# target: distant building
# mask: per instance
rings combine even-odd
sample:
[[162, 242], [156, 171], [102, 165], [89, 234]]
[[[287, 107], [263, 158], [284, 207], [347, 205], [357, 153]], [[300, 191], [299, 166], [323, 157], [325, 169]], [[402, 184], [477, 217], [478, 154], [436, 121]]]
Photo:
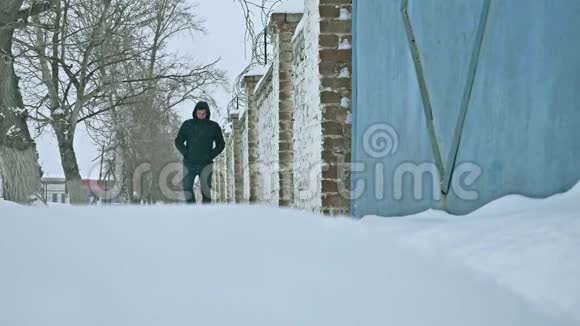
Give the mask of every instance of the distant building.
[[[45, 202], [66, 204], [70, 203], [68, 191], [65, 178], [45, 177], [41, 179], [41, 193], [42, 197]], [[81, 186], [86, 193], [90, 203], [98, 202], [104, 200], [100, 198], [98, 193], [103, 192], [107, 189], [107, 182], [96, 180], [83, 179], [81, 182]], [[0, 198], [4, 198], [3, 187], [3, 181], [0, 176]], [[112, 202], [112, 199], [107, 199], [106, 202]]]
[[[43, 199], [48, 202], [61, 203], [66, 203], [68, 197], [66, 193], [65, 178], [43, 178], [41, 181], [41, 192]], [[3, 187], [3, 181], [1, 176], [0, 178], [0, 198], [4, 198]]]
[[[89, 203], [97, 203], [95, 202], [108, 203], [115, 202], [115, 198], [106, 198], [107, 194], [107, 190], [110, 190], [110, 185], [114, 184], [111, 182], [98, 180], [88, 179], [81, 180], [81, 185], [83, 189], [86, 193], [89, 199]], [[101, 196], [105, 195], [105, 198], [101, 198]]]
[[[42, 178], [41, 182], [42, 186], [42, 194], [43, 198], [46, 202], [57, 203], [70, 203], [69, 195], [65, 178]], [[103, 198], [100, 198], [98, 193], [107, 189], [107, 183], [104, 181], [85, 179], [81, 180], [81, 185], [87, 196], [90, 203], [100, 202]]]
[[42, 178], [41, 182], [42, 192], [43, 199], [47, 202], [58, 203], [68, 203], [68, 193], [66, 187], [66, 182], [65, 178]]

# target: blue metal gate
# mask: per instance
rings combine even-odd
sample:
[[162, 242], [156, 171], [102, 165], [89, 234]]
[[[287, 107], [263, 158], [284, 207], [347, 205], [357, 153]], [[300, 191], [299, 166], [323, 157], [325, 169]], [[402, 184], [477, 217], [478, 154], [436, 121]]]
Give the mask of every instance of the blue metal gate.
[[354, 73], [352, 213], [356, 216], [371, 214], [394, 216], [411, 214], [430, 208], [441, 208], [457, 214], [467, 213], [503, 195], [515, 193], [536, 197], [542, 197], [570, 189], [580, 178], [580, 44], [577, 40], [580, 24], [575, 17], [580, 16], [580, 2], [573, 0], [509, 0], [445, 0], [353, 0]]

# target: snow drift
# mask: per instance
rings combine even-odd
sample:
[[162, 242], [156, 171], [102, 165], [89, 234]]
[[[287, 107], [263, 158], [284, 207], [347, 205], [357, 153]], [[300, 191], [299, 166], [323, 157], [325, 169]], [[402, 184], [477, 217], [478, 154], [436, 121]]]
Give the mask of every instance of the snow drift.
[[511, 196], [500, 199], [467, 216], [451, 216], [441, 212], [431, 211], [409, 217], [388, 219], [373, 217], [368, 217], [362, 220], [370, 229], [422, 254], [459, 262], [473, 270], [494, 279], [501, 285], [522, 296], [537, 306], [557, 314], [570, 315], [580, 326], [580, 184], [567, 193], [543, 200], [531, 199], [520, 196]]
[[260, 207], [182, 207], [178, 206], [83, 208], [55, 207], [48, 209], [1, 206], [0, 212], [0, 325], [245, 325], [446, 325], [526, 325], [578, 325], [578, 277], [580, 273], [578, 243], [580, 228], [578, 221], [580, 209], [576, 191], [544, 201], [533, 201], [509, 198], [485, 208], [469, 217], [453, 218], [437, 212], [428, 212], [414, 217], [393, 219], [366, 218], [361, 221], [325, 218], [297, 211]]

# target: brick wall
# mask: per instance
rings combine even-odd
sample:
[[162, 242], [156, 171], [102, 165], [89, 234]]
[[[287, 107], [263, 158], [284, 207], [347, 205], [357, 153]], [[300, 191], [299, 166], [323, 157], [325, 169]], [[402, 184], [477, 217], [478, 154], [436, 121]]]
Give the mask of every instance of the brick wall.
[[235, 203], [235, 181], [234, 170], [235, 172], [234, 153], [235, 149], [234, 142], [234, 136], [232, 131], [226, 133], [225, 137], [226, 137], [226, 173], [225, 177], [226, 189], [226, 203]]
[[322, 142], [320, 95], [319, 58], [318, 45], [319, 41], [320, 19], [318, 11], [318, 1], [307, 1], [303, 17], [292, 44], [293, 53], [292, 66], [292, 81], [293, 113], [294, 123], [293, 127], [294, 169], [294, 206], [300, 208], [317, 212], [321, 210], [321, 164]]
[[225, 150], [217, 159], [214, 168], [214, 179], [215, 177], [214, 189], [216, 189], [216, 203], [225, 203], [227, 200], [226, 175], [227, 170], [226, 169], [227, 154]]
[[224, 150], [224, 154], [222, 155], [221, 162], [221, 166], [220, 173], [221, 171], [220, 182], [220, 202], [223, 203], [228, 203], [227, 192], [228, 183], [227, 178], [227, 152], [228, 151]]
[[256, 110], [258, 113], [258, 120], [257, 129], [259, 132], [259, 140], [257, 148], [258, 160], [257, 166], [258, 172], [258, 182], [260, 189], [258, 196], [260, 202], [273, 205], [277, 205], [279, 200], [278, 151], [278, 145], [279, 133], [276, 95], [274, 90], [273, 75], [273, 68], [270, 68], [260, 81], [254, 91]]
[[323, 163], [322, 182], [322, 208], [324, 213], [331, 214], [348, 214], [350, 206], [350, 171], [348, 167], [351, 161], [351, 120], [352, 112], [351, 108], [352, 92], [350, 72], [351, 70], [352, 52], [351, 48], [352, 40], [351, 24], [352, 0], [320, 0], [319, 8], [320, 18], [320, 31], [319, 46], [321, 91], [322, 133], [322, 159]]
[[215, 203], [219, 202], [219, 197], [218, 199], [219, 193], [219, 176], [217, 172], [218, 172], [219, 163], [217, 159], [215, 161], [214, 159], [213, 169], [212, 180], [212, 184], [213, 186], [211, 190], [211, 197], [213, 202]]
[[249, 202], [250, 196], [250, 183], [249, 148], [249, 141], [248, 114], [247, 116], [248, 110], [247, 110], [242, 113], [240, 117], [241, 135], [242, 138], [241, 143], [241, 149], [242, 179], [242, 202]]
[[243, 139], [242, 135], [243, 131], [242, 125], [239, 113], [230, 113], [230, 119], [232, 123], [233, 144], [234, 150], [233, 149], [234, 179], [234, 195], [235, 203], [243, 203], [244, 178], [243, 167]]
[[246, 111], [245, 113], [247, 117], [246, 122], [248, 146], [247, 151], [248, 162], [247, 173], [244, 177], [247, 182], [249, 194], [248, 197], [249, 202], [254, 203], [258, 202], [258, 197], [257, 195], [260, 191], [260, 184], [257, 182], [258, 178], [258, 171], [257, 167], [259, 151], [258, 153], [259, 133], [258, 125], [259, 115], [255, 103], [254, 89], [262, 76], [260, 75], [246, 75], [243, 80], [243, 88], [246, 94]]
[[276, 137], [277, 145], [278, 164], [277, 168], [278, 174], [278, 205], [283, 207], [292, 205], [293, 199], [293, 162], [293, 125], [292, 68], [292, 60], [293, 54], [292, 41], [294, 33], [303, 15], [301, 14], [279, 13], [273, 13], [270, 20], [269, 31], [272, 36], [274, 52], [273, 59], [273, 76], [272, 80], [274, 93], [274, 106], [272, 114], [277, 115], [277, 119], [273, 119], [277, 125]]
[[[351, 16], [352, 8], [351, 1], [341, 0], [305, 0], [304, 14], [273, 13], [268, 28], [273, 40], [273, 61], [269, 71], [258, 81], [258, 76], [247, 76], [243, 83], [248, 99], [245, 126], [235, 119], [233, 135], [235, 147], [233, 160], [236, 180], [235, 191], [238, 195], [240, 185], [249, 184], [249, 200], [280, 206], [291, 206], [332, 215], [349, 213], [350, 162], [351, 144], [351, 57]], [[247, 154], [247, 161], [241, 158]], [[243, 165], [250, 165], [245, 171]], [[244, 136], [247, 144], [243, 144]]]
[[226, 147], [224, 150], [224, 154], [222, 155], [221, 172], [221, 190], [220, 188], [221, 202], [223, 203], [227, 203], [229, 202], [228, 195], [228, 186], [229, 188], [228, 173], [229, 169], [228, 168], [228, 159], [227, 140], [228, 134], [226, 131], [225, 135], [226, 143]]

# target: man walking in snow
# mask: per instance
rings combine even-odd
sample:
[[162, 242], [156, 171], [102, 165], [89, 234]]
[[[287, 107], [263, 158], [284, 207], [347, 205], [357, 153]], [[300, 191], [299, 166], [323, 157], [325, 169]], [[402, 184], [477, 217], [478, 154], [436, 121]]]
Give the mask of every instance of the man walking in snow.
[[211, 194], [213, 167], [213, 160], [225, 149], [225, 142], [223, 136], [221, 127], [215, 122], [210, 120], [210, 109], [208, 103], [201, 101], [197, 103], [193, 112], [193, 118], [184, 122], [181, 127], [175, 140], [175, 145], [183, 156], [184, 170], [183, 189], [187, 203], [196, 203], [193, 189], [195, 178], [199, 175], [202, 195], [202, 201], [205, 205], [211, 203]]

